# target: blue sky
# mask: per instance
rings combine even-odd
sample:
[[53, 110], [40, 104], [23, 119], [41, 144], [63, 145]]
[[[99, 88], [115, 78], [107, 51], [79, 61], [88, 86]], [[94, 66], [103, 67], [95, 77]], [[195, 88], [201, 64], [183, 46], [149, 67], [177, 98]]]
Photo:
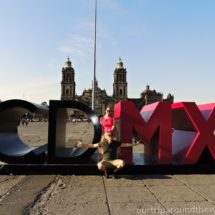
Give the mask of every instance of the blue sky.
[[[127, 71], [128, 97], [138, 97], [148, 83], [152, 89], [164, 93], [164, 98], [169, 93], [174, 94], [175, 102], [182, 101], [193, 101], [199, 104], [215, 102], [215, 86], [214, 82], [215, 72], [215, 0], [98, 0], [97, 45], [97, 77], [100, 88], [106, 89], [108, 94], [112, 96], [113, 73], [120, 56]], [[93, 70], [94, 4], [94, 0], [6, 0], [0, 0], [1, 5], [0, 12], [0, 99], [5, 100], [18, 98], [39, 103], [53, 99], [60, 99], [60, 92], [61, 70], [68, 56], [71, 60], [75, 71], [76, 91], [79, 96], [84, 89], [91, 87]]]

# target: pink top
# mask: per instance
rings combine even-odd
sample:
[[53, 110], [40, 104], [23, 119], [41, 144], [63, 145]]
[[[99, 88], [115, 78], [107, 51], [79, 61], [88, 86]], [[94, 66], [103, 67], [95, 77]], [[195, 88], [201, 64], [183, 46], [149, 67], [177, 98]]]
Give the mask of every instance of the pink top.
[[102, 129], [103, 133], [110, 132], [111, 132], [111, 129], [113, 125], [114, 120], [113, 117], [109, 116], [107, 118], [103, 117], [101, 117], [100, 122], [102, 126]]

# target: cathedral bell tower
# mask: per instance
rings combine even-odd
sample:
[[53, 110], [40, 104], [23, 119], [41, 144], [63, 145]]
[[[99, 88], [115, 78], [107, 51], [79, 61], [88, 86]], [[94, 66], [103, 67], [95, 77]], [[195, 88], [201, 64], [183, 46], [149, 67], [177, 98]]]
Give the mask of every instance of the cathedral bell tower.
[[115, 101], [116, 102], [120, 100], [124, 100], [127, 99], [127, 87], [126, 74], [127, 72], [125, 68], [123, 68], [123, 61], [122, 63], [121, 58], [119, 58], [119, 60], [117, 64], [117, 68], [114, 71], [114, 75], [113, 92], [113, 97]]
[[72, 64], [68, 56], [68, 60], [65, 63], [64, 67], [62, 69], [62, 73], [61, 90], [61, 100], [74, 100], [75, 98], [75, 87], [76, 85], [74, 79], [75, 73], [73, 67], [72, 69]]

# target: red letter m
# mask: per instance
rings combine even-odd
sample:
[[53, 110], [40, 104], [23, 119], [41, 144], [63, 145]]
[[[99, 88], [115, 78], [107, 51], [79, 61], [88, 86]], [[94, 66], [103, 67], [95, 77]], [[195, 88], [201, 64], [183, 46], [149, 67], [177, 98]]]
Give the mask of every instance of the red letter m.
[[[172, 135], [171, 123], [172, 119], [171, 114], [171, 104], [167, 102], [158, 102], [148, 105], [144, 106], [140, 113], [132, 101], [121, 101], [115, 105], [114, 118], [119, 121], [120, 133], [121, 142], [131, 142], [135, 132], [143, 141], [145, 145], [144, 150], [144, 157], [151, 163], [157, 162], [161, 164], [167, 164], [171, 163], [172, 157], [172, 142], [171, 133]], [[132, 152], [130, 149], [129, 154], [127, 151], [127, 155], [132, 159]], [[126, 158], [124, 159], [128, 162]]]

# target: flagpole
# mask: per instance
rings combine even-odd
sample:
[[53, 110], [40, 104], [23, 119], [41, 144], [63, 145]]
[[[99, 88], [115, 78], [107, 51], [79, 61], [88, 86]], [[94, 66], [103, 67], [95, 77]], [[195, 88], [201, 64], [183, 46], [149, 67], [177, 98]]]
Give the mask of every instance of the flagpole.
[[92, 94], [92, 110], [95, 110], [95, 90], [96, 74], [96, 29], [97, 25], [96, 27], [97, 21], [97, 0], [95, 0], [95, 15], [94, 19], [95, 17], [94, 24], [94, 59], [93, 74], [93, 79]]

